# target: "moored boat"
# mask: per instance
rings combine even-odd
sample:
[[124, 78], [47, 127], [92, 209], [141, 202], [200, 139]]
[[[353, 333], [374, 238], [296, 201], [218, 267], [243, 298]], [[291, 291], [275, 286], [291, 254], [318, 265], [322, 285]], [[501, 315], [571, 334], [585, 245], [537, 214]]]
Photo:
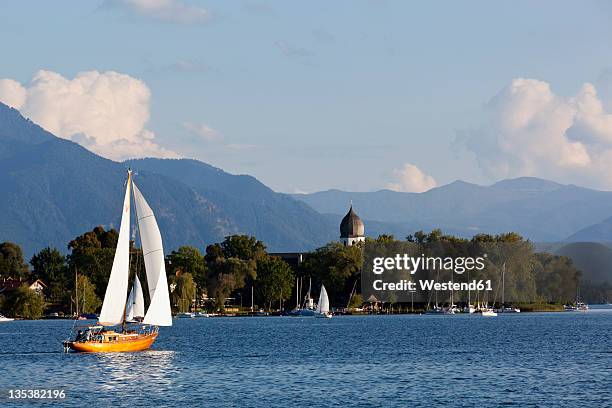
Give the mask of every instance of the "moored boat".
[[471, 304], [468, 303], [463, 309], [463, 313], [465, 313], [472, 314], [476, 312], [476, 308]]
[[428, 309], [425, 313], [425, 314], [432, 315], [444, 314], [444, 308], [441, 307], [436, 304], [432, 309]]
[[[90, 352], [128, 352], [145, 350], [151, 347], [158, 335], [158, 326], [172, 326], [172, 319], [161, 235], [153, 212], [132, 179], [132, 172], [128, 169], [128, 173], [118, 240], [112, 267], [97, 325], [80, 327], [74, 339], [63, 341], [65, 351]], [[130, 232], [131, 200], [133, 194], [137, 224], [142, 248], [150, 300], [149, 306], [145, 314], [141, 285], [136, 275], [129, 299], [126, 299], [130, 269]]]
[[589, 310], [589, 306], [585, 303], [581, 302], [576, 302], [576, 304], [575, 305], [569, 304], [564, 305], [564, 311], [569, 312], [583, 311], [587, 311]]
[[296, 308], [288, 312], [288, 316], [299, 317], [310, 317], [315, 315], [315, 311], [314, 300], [311, 296], [311, 280], [309, 280], [309, 288], [304, 300], [304, 305], [300, 304], [299, 298], [300, 294], [300, 286], [301, 278], [297, 281], [296, 300]]
[[520, 308], [511, 306], [502, 306], [501, 308], [496, 311], [499, 313], [519, 313], [521, 312]]
[[0, 315], [0, 322], [9, 322], [15, 320], [12, 318], [8, 318], [1, 314]]
[[315, 310], [315, 317], [322, 318], [332, 318], [332, 314], [329, 309], [329, 298], [326, 290], [324, 286], [325, 285], [321, 285], [320, 297]]
[[486, 307], [487, 308], [482, 308], [480, 311], [481, 315], [485, 317], [493, 317], [497, 316], [497, 312], [494, 309]]

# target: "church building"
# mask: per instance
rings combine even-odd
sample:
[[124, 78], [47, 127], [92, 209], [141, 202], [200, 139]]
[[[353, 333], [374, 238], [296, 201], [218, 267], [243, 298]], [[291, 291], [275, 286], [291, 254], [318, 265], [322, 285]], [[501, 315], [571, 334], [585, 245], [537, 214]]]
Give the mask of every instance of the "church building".
[[[365, 241], [365, 229], [364, 224], [351, 205], [349, 210], [340, 223], [340, 241], [346, 246], [351, 246], [356, 243]], [[271, 255], [279, 257], [288, 263], [291, 267], [296, 268], [300, 265], [309, 254], [306, 252], [278, 252], [269, 254]]]
[[352, 205], [349, 210], [342, 220], [340, 226], [340, 238], [342, 243], [346, 246], [351, 246], [356, 243], [365, 241], [365, 231], [364, 224], [358, 215], [354, 211]]

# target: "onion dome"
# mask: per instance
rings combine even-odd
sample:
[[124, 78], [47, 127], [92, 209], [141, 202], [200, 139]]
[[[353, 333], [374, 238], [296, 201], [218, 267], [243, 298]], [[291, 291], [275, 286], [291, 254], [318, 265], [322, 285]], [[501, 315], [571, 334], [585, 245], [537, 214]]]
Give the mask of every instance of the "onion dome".
[[340, 227], [340, 238], [348, 238], [365, 237], [365, 231], [364, 224], [359, 217], [354, 211], [352, 205], [349, 211], [344, 217], [341, 222]]

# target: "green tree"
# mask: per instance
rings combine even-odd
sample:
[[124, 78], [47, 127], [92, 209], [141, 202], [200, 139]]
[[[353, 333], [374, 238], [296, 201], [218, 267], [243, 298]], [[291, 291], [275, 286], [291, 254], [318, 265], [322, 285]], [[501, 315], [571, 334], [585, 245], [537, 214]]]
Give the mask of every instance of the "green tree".
[[4, 312], [6, 315], [14, 317], [21, 317], [27, 319], [37, 319], [42, 316], [45, 306], [45, 301], [43, 296], [32, 290], [27, 285], [23, 285], [9, 294], [3, 304]]
[[534, 270], [536, 278], [537, 290], [539, 296], [546, 302], [563, 303], [573, 302], [575, 299], [579, 282], [580, 274], [573, 264], [572, 260], [567, 257], [554, 255], [546, 253], [539, 253], [535, 255], [535, 263]]
[[262, 242], [252, 237], [241, 235], [234, 235], [226, 238], [222, 243], [209, 245], [206, 250], [205, 258], [207, 266], [206, 285], [209, 296], [215, 298], [215, 306], [219, 309], [223, 308], [226, 300], [233, 292], [241, 289], [248, 285], [250, 286], [257, 275], [257, 261], [266, 257], [265, 247]]
[[98, 226], [91, 231], [85, 233], [77, 237], [68, 244], [68, 249], [72, 250], [68, 258], [69, 269], [73, 274], [76, 269], [79, 275], [86, 274], [95, 288], [96, 294], [99, 298], [103, 298], [114, 258], [118, 237], [117, 231], [113, 229], [107, 231], [102, 226]]
[[287, 300], [290, 296], [294, 285], [294, 273], [290, 266], [280, 258], [271, 256], [267, 256], [257, 261], [257, 279], [255, 282], [255, 287], [258, 294], [263, 303], [268, 305], [268, 309], [270, 309], [273, 301]]
[[217, 258], [215, 262], [209, 265], [207, 280], [207, 285], [209, 296], [215, 297], [215, 305], [217, 309], [223, 308], [226, 300], [233, 291], [244, 288], [248, 280], [252, 282], [256, 277], [256, 264], [253, 260], [248, 261], [235, 258]]
[[30, 276], [29, 269], [27, 264], [24, 260], [22, 248], [18, 244], [11, 242], [2, 242], [0, 245], [0, 278], [6, 278], [11, 277], [15, 279], [28, 279]]
[[71, 280], [69, 276], [65, 257], [55, 248], [46, 247], [32, 257], [30, 263], [32, 266], [32, 277], [36, 279], [40, 279], [47, 284], [45, 294], [48, 300], [52, 302], [62, 302], [69, 296], [71, 284]]
[[324, 284], [328, 292], [331, 304], [346, 305], [356, 279], [359, 278], [363, 262], [363, 255], [361, 245], [345, 246], [337, 242], [332, 242], [323, 247], [317, 249], [306, 257], [305, 261], [300, 266], [300, 274], [305, 277], [312, 277], [316, 285]]
[[178, 312], [188, 312], [196, 293], [195, 283], [192, 274], [187, 272], [188, 273], [180, 273], [174, 280], [174, 288], [172, 291], [172, 303], [177, 306]]
[[389, 234], [380, 234], [376, 239], [377, 242], [380, 243], [390, 243], [395, 241], [395, 237], [393, 235]]
[[188, 273], [192, 275], [194, 283], [197, 285], [196, 289], [206, 289], [206, 279], [207, 265], [204, 257], [197, 248], [189, 246], [182, 246], [176, 251], [172, 251], [166, 258], [168, 266], [167, 271], [172, 274], [183, 273]]
[[94, 285], [90, 281], [87, 276], [83, 275], [78, 275], [76, 283], [77, 285], [77, 289], [76, 293], [77, 295], [78, 309], [80, 313], [95, 313], [101, 305], [102, 303], [100, 299], [96, 294]]
[[245, 235], [233, 235], [225, 238], [225, 239], [220, 245], [225, 258], [237, 258], [243, 260], [256, 260], [264, 256], [265, 256], [265, 245], [254, 237]]

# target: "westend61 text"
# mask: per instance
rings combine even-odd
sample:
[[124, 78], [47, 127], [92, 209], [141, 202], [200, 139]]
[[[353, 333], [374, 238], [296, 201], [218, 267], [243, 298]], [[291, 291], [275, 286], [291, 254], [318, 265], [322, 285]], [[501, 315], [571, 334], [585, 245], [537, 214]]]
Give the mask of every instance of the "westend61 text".
[[[419, 280], [418, 282], [421, 290], [428, 291], [434, 290], [439, 291], [468, 291], [466, 290], [475, 291], [483, 291], [481, 290], [491, 291], [492, 287], [491, 280], [483, 280], [467, 282], [455, 282], [451, 281], [445, 282], [436, 282], [433, 280]], [[417, 283], [413, 281], [403, 280], [395, 282], [384, 282], [381, 280], [375, 280], [373, 283], [373, 289], [380, 291], [407, 291], [412, 292], [417, 290]]]

